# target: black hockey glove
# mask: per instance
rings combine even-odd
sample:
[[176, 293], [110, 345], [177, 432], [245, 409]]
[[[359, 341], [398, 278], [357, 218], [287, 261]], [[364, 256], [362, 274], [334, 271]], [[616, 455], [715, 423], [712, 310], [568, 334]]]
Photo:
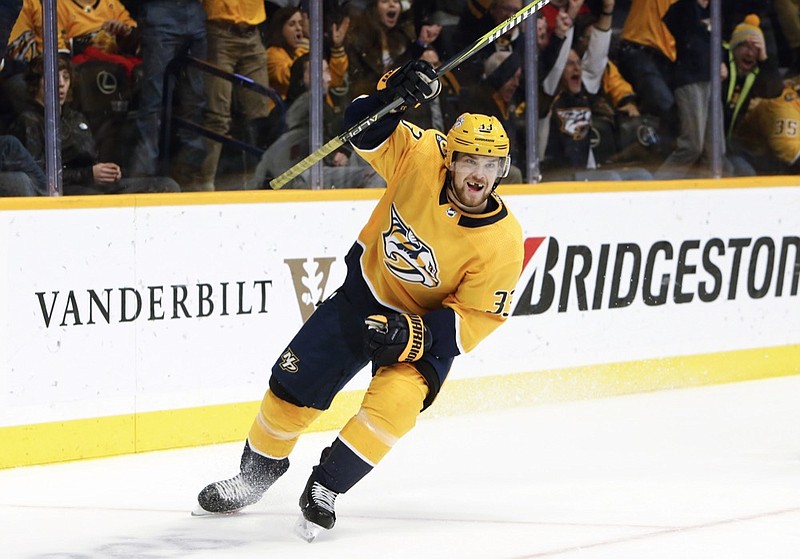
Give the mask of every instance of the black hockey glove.
[[378, 83], [378, 95], [384, 103], [388, 104], [398, 97], [404, 99], [404, 105], [400, 108], [413, 107], [431, 101], [438, 95], [441, 89], [441, 84], [432, 65], [425, 60], [412, 60], [400, 67], [385, 74]]
[[365, 319], [366, 328], [365, 335], [365, 350], [375, 366], [384, 366], [402, 362], [413, 362], [419, 360], [426, 350], [430, 349], [432, 342], [431, 334], [419, 315], [411, 314], [393, 314], [389, 315], [372, 315]]

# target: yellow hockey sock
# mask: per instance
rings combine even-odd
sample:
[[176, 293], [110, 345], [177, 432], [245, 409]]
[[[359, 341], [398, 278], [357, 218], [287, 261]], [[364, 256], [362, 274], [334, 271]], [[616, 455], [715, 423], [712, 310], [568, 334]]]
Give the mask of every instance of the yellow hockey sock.
[[263, 398], [259, 412], [251, 427], [248, 438], [250, 446], [259, 453], [268, 457], [280, 459], [288, 456], [294, 447], [300, 435], [323, 411], [312, 408], [296, 406], [279, 398], [268, 390]]
[[362, 402], [359, 412], [345, 425], [340, 434], [340, 438], [355, 452], [371, 465], [376, 465], [400, 438], [413, 428], [428, 391], [427, 383], [413, 365], [404, 363], [381, 368], [371, 382]]

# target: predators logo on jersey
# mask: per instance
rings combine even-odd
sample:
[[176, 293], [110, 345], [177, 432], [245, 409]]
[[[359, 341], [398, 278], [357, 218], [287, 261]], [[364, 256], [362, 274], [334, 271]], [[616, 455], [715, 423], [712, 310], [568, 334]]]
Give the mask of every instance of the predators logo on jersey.
[[579, 108], [565, 108], [556, 110], [557, 117], [560, 123], [560, 128], [563, 133], [571, 136], [574, 140], [579, 141], [585, 138], [591, 127], [591, 120], [592, 114], [590, 109], [577, 107]]
[[383, 233], [383, 244], [385, 257], [384, 262], [393, 275], [406, 282], [419, 283], [427, 287], [436, 287], [440, 282], [438, 275], [438, 265], [433, 251], [426, 243], [419, 239], [412, 229], [401, 218], [394, 204], [391, 205], [391, 219], [389, 229]]

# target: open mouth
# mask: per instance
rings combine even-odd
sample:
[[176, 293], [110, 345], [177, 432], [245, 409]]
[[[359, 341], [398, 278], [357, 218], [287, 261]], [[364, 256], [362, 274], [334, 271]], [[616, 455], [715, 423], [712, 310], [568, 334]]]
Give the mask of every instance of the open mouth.
[[752, 69], [755, 65], [755, 60], [751, 58], [747, 57], [740, 59], [740, 66], [742, 70], [748, 71]]
[[472, 192], [479, 192], [483, 190], [485, 186], [485, 184], [479, 182], [475, 182], [467, 181], [467, 185], [468, 189]]
[[386, 12], [385, 16], [385, 20], [387, 27], [392, 27], [397, 23], [397, 19], [399, 15], [399, 12], [395, 10], [391, 10]]

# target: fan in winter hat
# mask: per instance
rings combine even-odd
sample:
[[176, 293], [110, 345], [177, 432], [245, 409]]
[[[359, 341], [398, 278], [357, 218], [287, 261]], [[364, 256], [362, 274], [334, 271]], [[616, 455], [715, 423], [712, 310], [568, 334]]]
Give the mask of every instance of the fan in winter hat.
[[760, 44], [764, 45], [764, 37], [760, 27], [760, 18], [755, 14], [750, 14], [745, 17], [743, 22], [736, 26], [731, 36], [730, 45], [731, 49], [735, 49], [739, 45], [746, 42], [752, 38], [760, 38]]

